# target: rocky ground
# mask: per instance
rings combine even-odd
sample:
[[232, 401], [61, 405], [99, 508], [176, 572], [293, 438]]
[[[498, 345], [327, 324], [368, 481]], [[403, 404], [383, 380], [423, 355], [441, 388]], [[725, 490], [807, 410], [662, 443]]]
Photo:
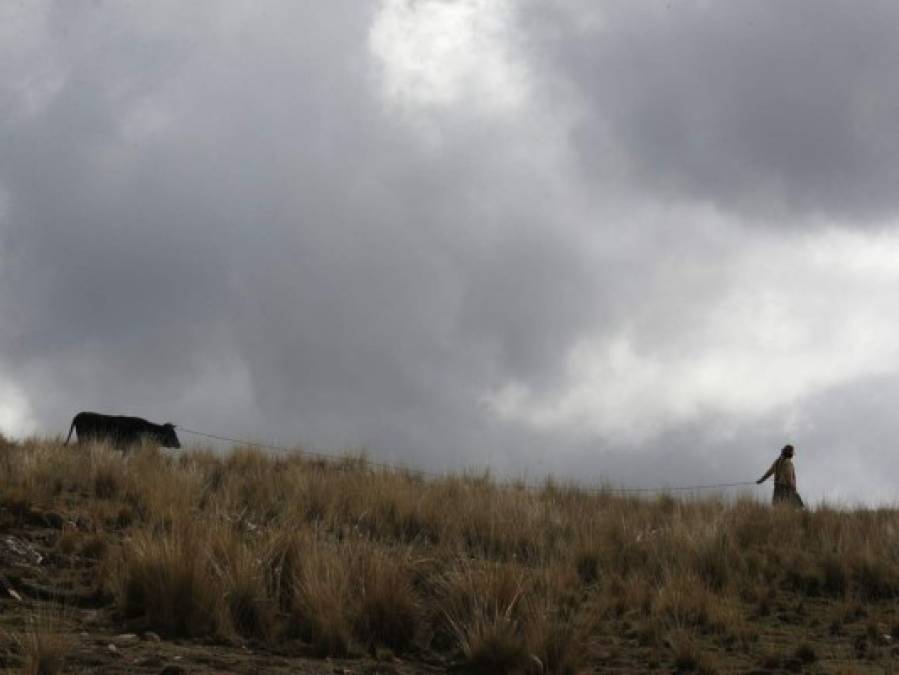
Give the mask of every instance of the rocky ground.
[[248, 643], [234, 644], [193, 640], [168, 640], [151, 631], [143, 631], [117, 617], [111, 599], [97, 591], [101, 565], [89, 552], [67, 553], [60, 550], [64, 534], [88, 525], [54, 511], [43, 511], [30, 508], [20, 511], [8, 506], [0, 508], [0, 668], [29, 672], [28, 651], [35, 640], [45, 640], [45, 651], [60, 653], [61, 673], [147, 673], [169, 675], [196, 673], [283, 673], [362, 675], [446, 672], [449, 667], [446, 663], [407, 662], [388, 654], [378, 658], [321, 659], [310, 656], [308, 646], [300, 642], [282, 642], [275, 648]]
[[[308, 646], [299, 641], [281, 643], [276, 647], [248, 642], [237, 644], [183, 639], [169, 640], [121, 620], [108, 597], [97, 591], [102, 568], [89, 550], [71, 554], [60, 551], [64, 535], [86, 525], [57, 512], [28, 509], [18, 512], [7, 507], [0, 508], [0, 636], [5, 647], [0, 648], [0, 666], [10, 670], [26, 669], [29, 647], [35, 639], [51, 642], [47, 651], [59, 651], [63, 673], [151, 673], [157, 675], [175, 675], [191, 673], [291, 673], [360, 675], [434, 673], [462, 670], [436, 657], [402, 661], [389, 653], [377, 658], [322, 659], [310, 655]], [[899, 617], [891, 603], [868, 607], [860, 603], [835, 620], [833, 605], [826, 601], [795, 597], [774, 604], [768, 616], [758, 617], [760, 654], [753, 664], [740, 649], [717, 646], [711, 659], [709, 644], [697, 649], [695, 663], [687, 652], [674, 659], [641, 645], [640, 635], [623, 620], [618, 635], [598, 636], [594, 672], [736, 672], [761, 674], [787, 672], [834, 673], [892, 673], [899, 656], [899, 646], [894, 646], [890, 621]]]

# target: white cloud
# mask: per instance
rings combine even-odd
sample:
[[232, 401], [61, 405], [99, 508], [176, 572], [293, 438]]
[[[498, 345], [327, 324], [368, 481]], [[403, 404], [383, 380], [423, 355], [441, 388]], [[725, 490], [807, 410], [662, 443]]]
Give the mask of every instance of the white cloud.
[[[640, 340], [644, 330], [621, 326], [609, 335], [583, 337], [565, 356], [563, 384], [551, 391], [535, 391], [522, 382], [512, 381], [487, 394], [486, 400], [494, 413], [504, 420], [524, 423], [538, 429], [600, 435], [618, 441], [642, 443], [676, 427], [707, 417], [743, 420], [784, 411], [791, 427], [797, 418], [788, 411], [803, 398], [859, 378], [899, 373], [899, 328], [891, 315], [899, 272], [899, 235], [858, 233], [834, 229], [755, 245], [718, 263], [710, 282], [718, 285], [717, 295], [702, 307], [685, 307], [683, 321], [665, 318], [654, 341]], [[633, 319], [647, 328], [657, 323], [652, 306]], [[685, 274], [659, 280], [663, 284], [685, 285]], [[678, 297], [677, 289], [665, 288], [665, 297]]]
[[12, 437], [22, 437], [34, 433], [38, 427], [32, 416], [31, 408], [25, 394], [17, 385], [6, 379], [0, 377], [0, 433]]
[[462, 0], [455, 2], [428, 0], [413, 2], [406, 0], [385, 0], [370, 30], [370, 48], [381, 68], [384, 95], [388, 101], [408, 109], [455, 106], [494, 113], [510, 113], [520, 108], [527, 96], [527, 73], [512, 41], [512, 3], [500, 0]]

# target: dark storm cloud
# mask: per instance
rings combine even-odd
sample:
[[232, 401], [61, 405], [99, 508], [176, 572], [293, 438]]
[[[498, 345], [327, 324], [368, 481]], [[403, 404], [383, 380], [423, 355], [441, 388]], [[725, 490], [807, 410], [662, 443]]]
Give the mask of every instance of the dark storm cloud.
[[[430, 3], [387, 3], [361, 11], [357, 3], [331, 2], [326, 9], [299, 4], [37, 5], [13, 13], [17, 29], [0, 35], [0, 417], [16, 432], [61, 433], [79, 408], [138, 414], [216, 433], [328, 449], [367, 446], [376, 457], [436, 469], [475, 465], [538, 479], [544, 474], [636, 484], [709, 482], [756, 475], [790, 433], [798, 447], [820, 446], [820, 457], [841, 457], [823, 434], [795, 422], [827, 418], [851, 387], [899, 364], [883, 309], [893, 296], [892, 240], [824, 238], [811, 226], [797, 234], [745, 226], [778, 209], [855, 228], [857, 220], [891, 213], [896, 90], [882, 67], [895, 48], [884, 39], [891, 9], [872, 6], [840, 23], [840, 11], [824, 4], [814, 17], [761, 5], [603, 8], [601, 29], [542, 6], [502, 14], [465, 45], [477, 50], [504, 38], [494, 52], [442, 54], [443, 61], [374, 54], [370, 32], [383, 12], [415, 13]], [[393, 67], [409, 69], [411, 83], [391, 90]], [[817, 495], [834, 486], [828, 475], [816, 473]], [[865, 407], [871, 429], [883, 411]], [[411, 37], [403, 21], [391, 40]], [[501, 4], [483, 3], [474, 10], [489, 13]], [[423, 72], [436, 80], [414, 89]], [[829, 308], [814, 299], [825, 289]]]
[[[890, 2], [756, 2], [752, 0], [725, 3], [673, 2], [556, 5], [552, 10], [539, 4], [532, 21], [543, 54], [550, 64], [547, 78], [570, 85], [583, 106], [581, 120], [572, 137], [586, 167], [604, 180], [619, 179], [677, 200], [684, 197], [712, 202], [724, 209], [764, 216], [838, 215], [867, 219], [894, 215], [899, 207], [896, 186], [899, 175], [899, 81], [894, 75], [899, 62], [899, 45], [895, 38], [899, 6]], [[584, 25], [587, 13], [596, 19]]]
[[[252, 13], [238, 29], [185, 28], [161, 35], [110, 9], [92, 13], [66, 7], [49, 14], [47, 43], [66, 72], [61, 89], [40, 112], [9, 121], [2, 129], [3, 157], [0, 180], [11, 199], [3, 227], [5, 307], [19, 320], [3, 328], [4, 371], [23, 384], [41, 429], [60, 429], [78, 408], [131, 411], [231, 433], [335, 446], [362, 445], [443, 466], [471, 462], [490, 444], [480, 394], [513, 371], [520, 377], [546, 376], [558, 351], [589, 318], [577, 309], [591, 286], [576, 242], [555, 238], [543, 225], [552, 217], [533, 178], [534, 200], [522, 195], [502, 144], [503, 128], [455, 122], [442, 125], [447, 148], [437, 154], [422, 147], [381, 103], [365, 40], [371, 16], [341, 7], [313, 13], [292, 9]], [[298, 41], [294, 28], [315, 22], [314, 34]], [[508, 198], [489, 194], [507, 181]]]

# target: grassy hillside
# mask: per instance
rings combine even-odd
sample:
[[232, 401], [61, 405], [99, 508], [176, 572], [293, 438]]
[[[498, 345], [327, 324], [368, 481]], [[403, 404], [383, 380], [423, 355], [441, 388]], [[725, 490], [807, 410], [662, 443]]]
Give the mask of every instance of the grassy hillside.
[[[92, 651], [103, 654], [88, 670], [160, 673], [159, 662], [124, 661], [128, 646], [111, 649], [91, 639], [90, 632], [160, 638], [156, 651], [177, 647], [235, 656], [221, 672], [289, 669], [313, 673], [322, 656], [346, 658], [348, 672], [549, 672], [839, 672], [889, 672], [899, 650], [891, 644], [899, 632], [899, 514], [893, 509], [842, 511], [825, 508], [799, 512], [750, 501], [726, 502], [718, 499], [624, 498], [549, 483], [541, 490], [497, 486], [487, 477], [457, 476], [428, 482], [412, 475], [373, 469], [358, 458], [332, 463], [295, 456], [275, 458], [243, 448], [222, 457], [202, 449], [167, 455], [148, 445], [124, 455], [101, 445], [68, 447], [35, 439], [24, 443], [0, 442], [0, 569], [4, 591], [0, 612], [0, 657], [7, 666], [48, 673], [61, 663], [83, 668]], [[249, 649], [260, 662], [246, 663], [237, 657]], [[187, 670], [208, 668], [189, 659], [182, 662]], [[28, 563], [27, 545], [43, 557]]]

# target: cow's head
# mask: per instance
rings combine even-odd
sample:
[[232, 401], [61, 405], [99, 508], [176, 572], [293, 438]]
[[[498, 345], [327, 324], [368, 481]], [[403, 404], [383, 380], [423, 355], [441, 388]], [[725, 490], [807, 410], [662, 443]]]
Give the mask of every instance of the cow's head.
[[160, 440], [163, 446], [177, 449], [181, 447], [179, 440], [175, 432], [175, 426], [171, 423], [166, 423], [162, 425], [162, 436]]

